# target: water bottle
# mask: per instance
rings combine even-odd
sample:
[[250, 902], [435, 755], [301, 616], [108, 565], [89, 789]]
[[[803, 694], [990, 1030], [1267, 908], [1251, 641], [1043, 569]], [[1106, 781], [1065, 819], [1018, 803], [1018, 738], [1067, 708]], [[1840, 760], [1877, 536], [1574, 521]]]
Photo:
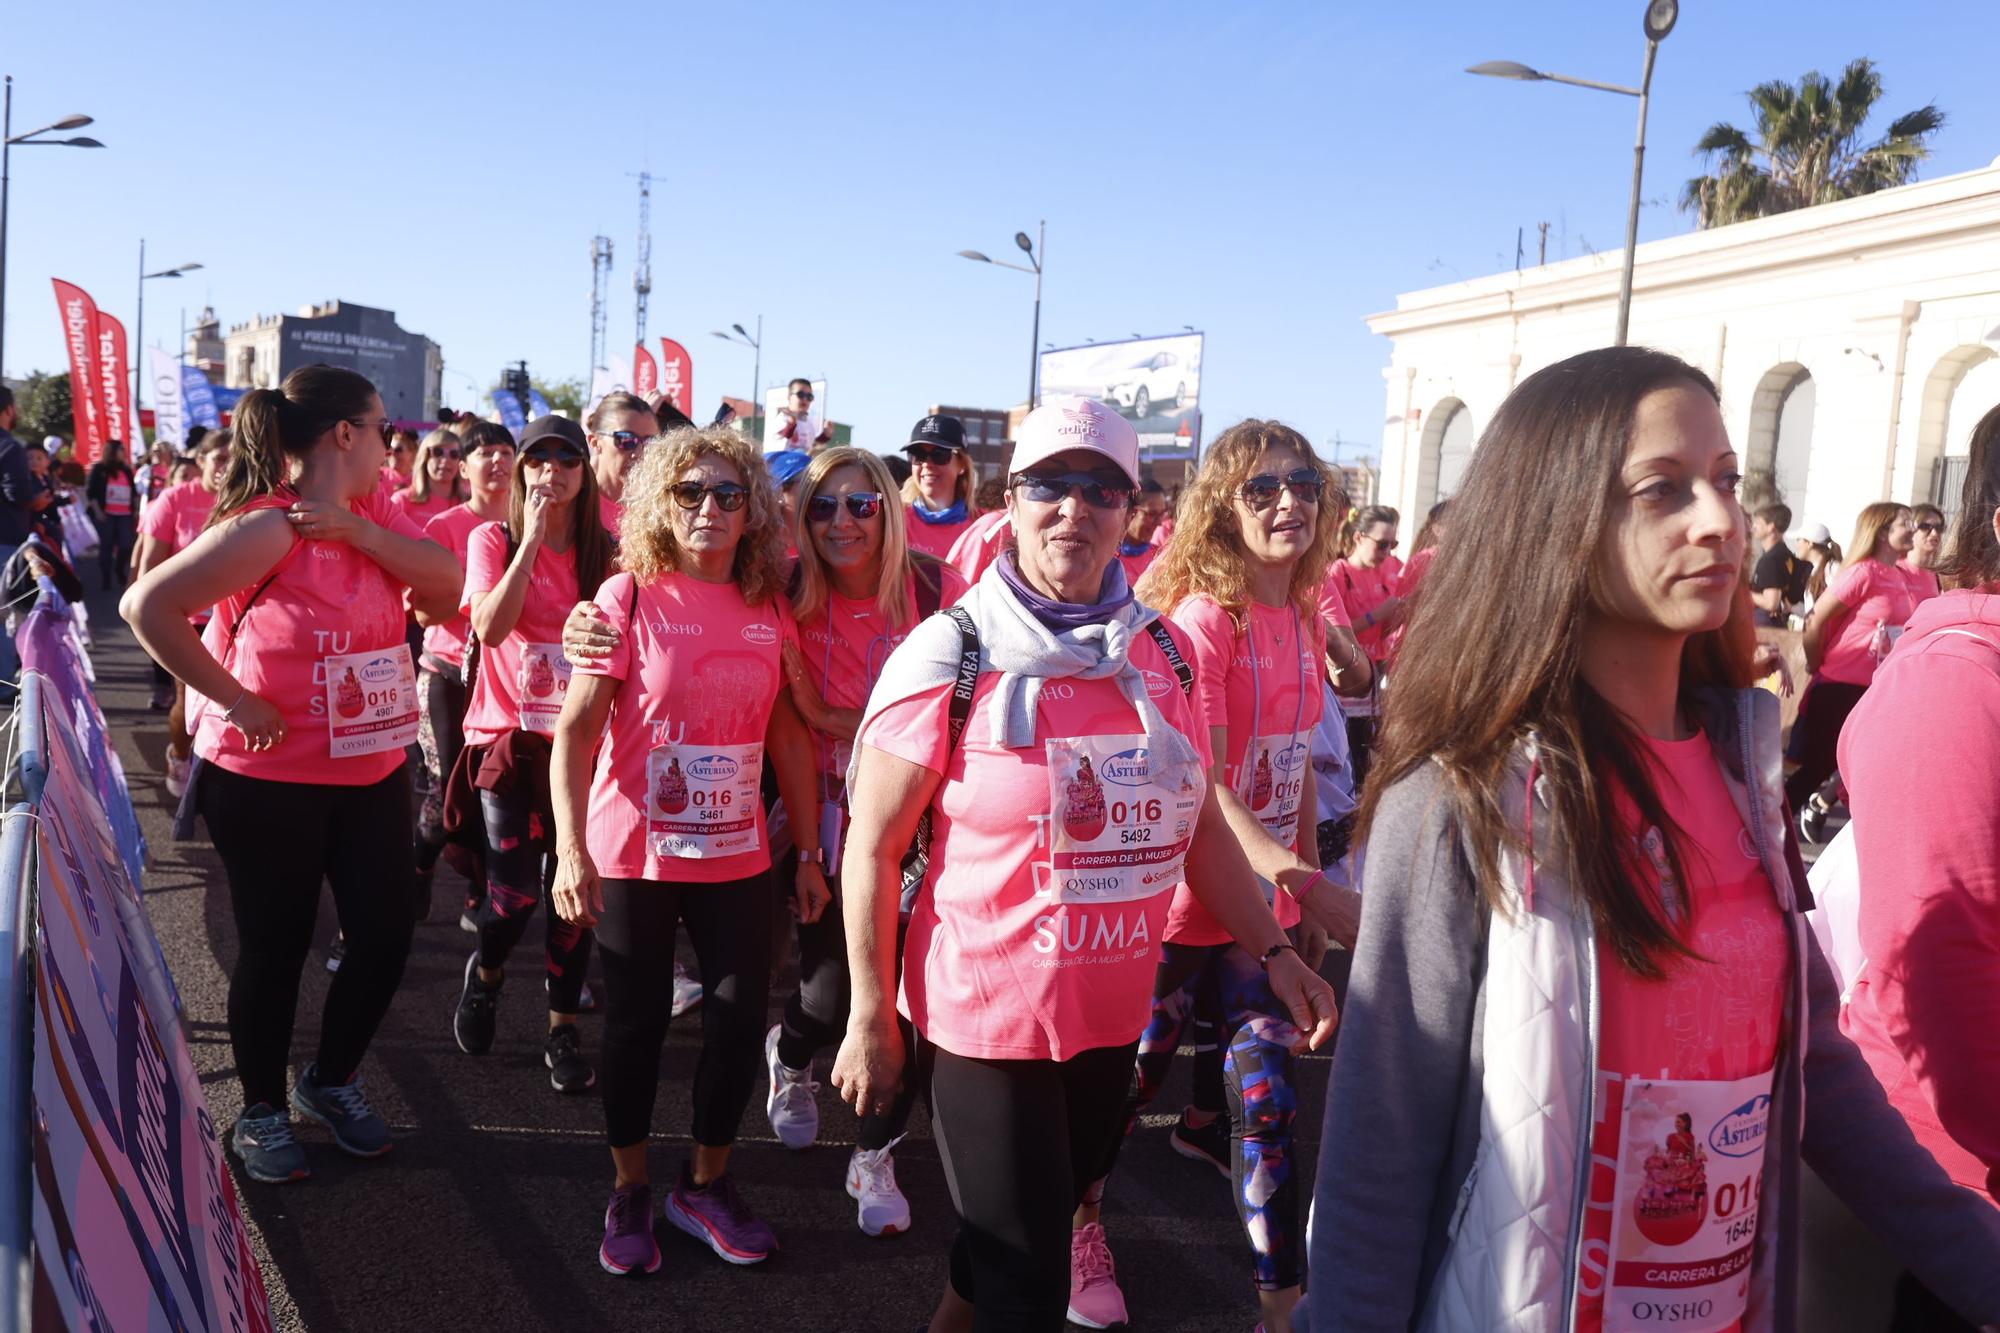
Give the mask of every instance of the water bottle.
[[1892, 645], [1892, 641], [1886, 622], [1878, 621], [1869, 643], [1869, 650], [1875, 662], [1879, 664], [1888, 656]]

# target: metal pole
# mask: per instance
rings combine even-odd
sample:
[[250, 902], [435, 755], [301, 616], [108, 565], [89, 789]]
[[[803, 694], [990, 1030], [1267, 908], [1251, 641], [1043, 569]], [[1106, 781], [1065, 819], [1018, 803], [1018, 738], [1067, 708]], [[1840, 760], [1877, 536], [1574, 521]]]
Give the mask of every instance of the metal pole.
[[9, 165], [11, 146], [11, 103], [12, 81], [11, 75], [6, 75], [4, 83], [4, 110], [0, 110], [0, 371], [4, 369], [7, 216]]
[[1033, 329], [1031, 340], [1031, 374], [1028, 406], [1031, 411], [1037, 406], [1039, 361], [1039, 320], [1042, 291], [1042, 275], [1045, 262], [1045, 219], [1038, 223], [1037, 251], [1034, 257], [1036, 284]]
[[[143, 352], [143, 300], [145, 273], [145, 239], [141, 237], [139, 253], [139, 278], [133, 350], [132, 354], [135, 379], [139, 382], [135, 388], [134, 411], [143, 406], [137, 391], [143, 387], [143, 375], [139, 367]], [[143, 439], [135, 443], [143, 445]]]
[[761, 391], [761, 345], [763, 337], [762, 326], [762, 317], [760, 313], [757, 318], [757, 337], [754, 349], [753, 362], [753, 391], [751, 397], [751, 414], [754, 418], [763, 416], [759, 395]]
[[1638, 123], [1632, 183], [1614, 345], [1621, 347], [1627, 345], [1642, 185], [1646, 127], [1650, 86], [1659, 42], [1649, 38], [1639, 93]]

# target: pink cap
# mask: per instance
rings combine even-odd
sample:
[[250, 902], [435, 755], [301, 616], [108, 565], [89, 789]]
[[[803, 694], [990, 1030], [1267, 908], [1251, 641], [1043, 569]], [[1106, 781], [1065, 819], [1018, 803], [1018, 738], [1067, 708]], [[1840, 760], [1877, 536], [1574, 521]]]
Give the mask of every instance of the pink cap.
[[1074, 449], [1098, 454], [1118, 467], [1135, 487], [1139, 482], [1139, 444], [1135, 427], [1113, 408], [1094, 399], [1075, 397], [1049, 400], [1026, 416], [1017, 433], [1010, 468], [1017, 474], [1051, 457]]

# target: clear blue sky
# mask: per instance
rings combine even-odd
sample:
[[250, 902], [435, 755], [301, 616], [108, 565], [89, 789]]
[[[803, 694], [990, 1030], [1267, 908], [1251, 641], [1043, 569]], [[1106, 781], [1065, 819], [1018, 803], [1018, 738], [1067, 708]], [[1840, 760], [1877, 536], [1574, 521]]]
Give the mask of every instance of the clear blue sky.
[[[765, 315], [764, 380], [826, 376], [831, 411], [873, 449], [894, 449], [929, 402], [1005, 407], [1025, 395], [1033, 279], [954, 257], [961, 247], [1013, 258], [1011, 235], [1048, 220], [1043, 339], [1061, 345], [1195, 326], [1208, 332], [1203, 405], [1209, 434], [1245, 414], [1278, 416], [1323, 442], [1379, 440], [1388, 346], [1359, 322], [1404, 291], [1512, 266], [1516, 228], [1552, 221], [1551, 259], [1621, 244], [1634, 107], [1601, 92], [1473, 78], [1462, 67], [1500, 57], [1610, 82], [1636, 82], [1643, 48], [1640, 0], [1494, 4], [1000, 4], [973, 10], [927, 4], [363, 3], [210, 7], [76, 2], [18, 8], [6, 24], [0, 62], [14, 77], [17, 132], [74, 110], [92, 113], [108, 150], [14, 152], [6, 373], [65, 366], [49, 277], [76, 280], [130, 325], [139, 236], [155, 265], [202, 260], [205, 272], [148, 286], [149, 344], [209, 300], [227, 324], [333, 297], [385, 307], [444, 347], [446, 402], [468, 407], [506, 361], [525, 357], [539, 376], [583, 375], [588, 357], [589, 237], [614, 238], [612, 344], [630, 348], [637, 169], [655, 171], [651, 329], [689, 345], [700, 404], [749, 387], [752, 355], [708, 334]], [[1744, 88], [1870, 54], [1882, 65], [1891, 115], [1933, 100], [1951, 114], [1926, 177], [1984, 166], [2000, 155], [2000, 100], [1992, 90], [2000, 11], [1987, 0], [1880, 5], [1849, 0], [1688, 0], [1656, 73], [1642, 241], [1691, 228], [1674, 206], [1698, 134], [1718, 118], [1747, 123]]]

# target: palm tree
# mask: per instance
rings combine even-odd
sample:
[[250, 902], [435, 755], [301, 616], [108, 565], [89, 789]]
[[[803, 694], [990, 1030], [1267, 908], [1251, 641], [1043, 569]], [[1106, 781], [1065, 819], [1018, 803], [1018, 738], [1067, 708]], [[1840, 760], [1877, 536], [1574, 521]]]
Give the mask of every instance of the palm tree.
[[1817, 71], [1808, 71], [1795, 86], [1782, 80], [1768, 81], [1747, 93], [1756, 121], [1756, 138], [1728, 122], [1717, 122], [1698, 141], [1695, 151], [1712, 170], [1689, 180], [1681, 191], [1681, 209], [1696, 214], [1699, 228], [1708, 228], [1866, 194], [1914, 181], [1918, 163], [1930, 155], [1928, 139], [1945, 124], [1945, 114], [1932, 104], [1894, 119], [1883, 136], [1870, 143], [1859, 142], [1861, 128], [1883, 93], [1880, 75], [1873, 61], [1863, 57], [1849, 64], [1836, 84]]

